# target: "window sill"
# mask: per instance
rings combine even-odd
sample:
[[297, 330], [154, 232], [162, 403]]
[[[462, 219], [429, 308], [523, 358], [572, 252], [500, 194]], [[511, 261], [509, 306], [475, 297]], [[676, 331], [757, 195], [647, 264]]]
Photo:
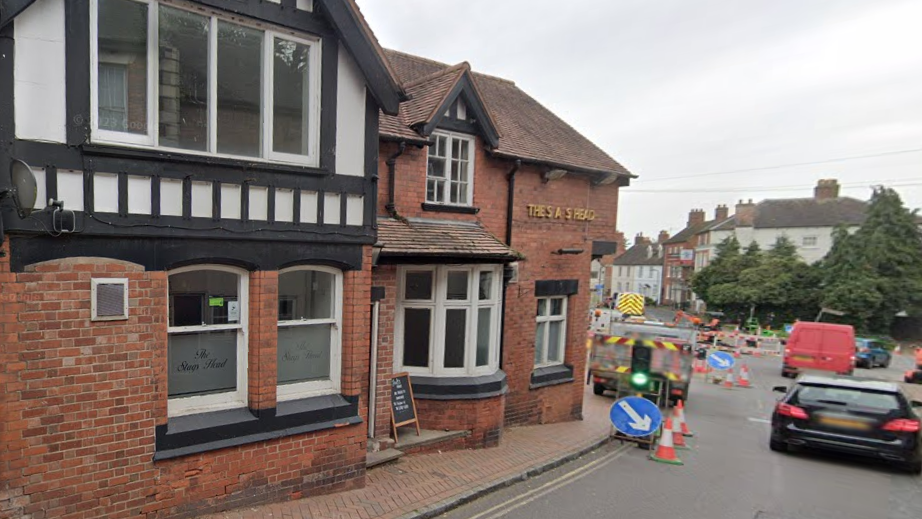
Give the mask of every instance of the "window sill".
[[507, 390], [507, 376], [502, 370], [498, 370], [494, 373], [489, 375], [469, 376], [449, 376], [411, 375], [411, 380], [414, 398], [420, 400], [471, 400], [491, 398], [505, 394]]
[[141, 160], [153, 160], [163, 162], [181, 163], [205, 165], [213, 165], [244, 170], [257, 170], [270, 172], [295, 173], [316, 176], [324, 176], [332, 174], [329, 170], [303, 165], [299, 165], [292, 163], [283, 163], [255, 157], [236, 157], [191, 153], [185, 153], [171, 149], [167, 150], [150, 147], [104, 143], [85, 144], [81, 147], [87, 155], [96, 156], [105, 156]]
[[361, 419], [358, 415], [358, 397], [349, 397], [337, 394], [280, 402], [276, 409], [253, 411], [243, 408], [197, 414], [171, 418], [167, 425], [156, 426], [156, 446], [155, 461], [174, 458], [321, 430], [361, 423]]
[[465, 206], [441, 204], [427, 203], [423, 202], [421, 206], [424, 211], [438, 212], [462, 214], [479, 214], [480, 208], [469, 206]]
[[570, 383], [574, 381], [573, 370], [572, 366], [563, 364], [535, 368], [531, 374], [530, 389], [535, 389], [555, 385]]

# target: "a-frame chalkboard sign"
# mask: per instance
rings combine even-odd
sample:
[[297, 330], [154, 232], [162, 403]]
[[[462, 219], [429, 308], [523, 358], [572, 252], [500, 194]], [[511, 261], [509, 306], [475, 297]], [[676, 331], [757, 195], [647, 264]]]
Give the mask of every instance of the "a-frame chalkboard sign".
[[415, 423], [418, 437], [420, 432], [416, 408], [409, 372], [394, 373], [391, 379], [391, 415], [395, 442], [399, 442], [397, 430], [398, 427]]

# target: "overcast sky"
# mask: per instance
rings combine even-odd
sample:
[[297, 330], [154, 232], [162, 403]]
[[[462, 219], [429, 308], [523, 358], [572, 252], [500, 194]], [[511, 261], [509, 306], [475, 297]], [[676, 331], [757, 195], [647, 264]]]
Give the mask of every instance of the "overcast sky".
[[717, 203], [733, 205], [740, 199], [812, 197], [812, 187], [819, 178], [838, 178], [844, 195], [867, 199], [873, 184], [893, 185], [912, 208], [922, 204], [922, 0], [409, 0], [357, 0], [383, 46], [450, 63], [468, 60], [476, 71], [509, 78], [640, 177], [622, 191], [618, 226], [630, 239], [638, 232], [654, 236], [661, 228], [675, 233], [683, 228], [690, 208], [704, 208], [710, 218]]

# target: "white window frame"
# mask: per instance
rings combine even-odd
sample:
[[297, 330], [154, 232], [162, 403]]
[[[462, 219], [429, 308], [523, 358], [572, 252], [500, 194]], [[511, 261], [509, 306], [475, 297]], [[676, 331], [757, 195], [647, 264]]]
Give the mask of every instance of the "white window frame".
[[[160, 2], [156, 0], [129, 0], [148, 5], [147, 71], [147, 131], [144, 135], [100, 129], [98, 123], [98, 66], [101, 59], [98, 50], [98, 0], [90, 0], [90, 113], [91, 139], [94, 143], [147, 148], [190, 155], [231, 158], [257, 162], [271, 162], [320, 167], [320, 134], [322, 46], [320, 38], [305, 34], [295, 34], [260, 23], [245, 21], [214, 10], [177, 2]], [[159, 145], [159, 6], [161, 4], [209, 18], [208, 64], [209, 68], [208, 125], [208, 151], [200, 151]], [[217, 44], [218, 20], [263, 31], [262, 89], [260, 123], [262, 127], [259, 157], [217, 153], [217, 79]], [[273, 115], [274, 110], [273, 67], [274, 45], [276, 37], [310, 47], [308, 78], [309, 97], [307, 130], [308, 134], [308, 155], [300, 155], [273, 151]], [[103, 57], [102, 62], [113, 62]]]
[[561, 315], [536, 315], [536, 333], [537, 331], [537, 326], [542, 323], [562, 322], [560, 338], [560, 344], [558, 345], [559, 359], [548, 359], [550, 328], [549, 324], [544, 327], [544, 342], [545, 346], [543, 354], [543, 362], [535, 362], [536, 368], [558, 365], [563, 364], [566, 355], [567, 331], [568, 297], [564, 296], [553, 296], [549, 297], [540, 297], [536, 299], [536, 309], [539, 305], [539, 301], [546, 300], [545, 307], [550, 314], [551, 300], [562, 300]]
[[[803, 236], [801, 240], [801, 246], [804, 248], [818, 248], [818, 236], [814, 235], [809, 236]], [[812, 244], [808, 244], [807, 241], [808, 239], [812, 240]]]
[[342, 316], [343, 294], [343, 274], [340, 270], [329, 267], [313, 265], [305, 265], [279, 270], [279, 279], [283, 274], [298, 271], [315, 271], [333, 274], [332, 317], [319, 319], [279, 320], [277, 324], [279, 328], [286, 327], [331, 324], [330, 378], [326, 380], [301, 382], [286, 384], [277, 384], [277, 400], [282, 401], [298, 399], [330, 394], [338, 394], [341, 390], [342, 352]]
[[[440, 131], [432, 132], [432, 138], [442, 137], [446, 138], [445, 177], [439, 180], [443, 180], [443, 201], [428, 200], [428, 183], [430, 178], [428, 172], [428, 167], [432, 146], [427, 147], [426, 168], [426, 203], [441, 205], [469, 207], [473, 205], [474, 183], [475, 170], [474, 166], [475, 160], [475, 141], [473, 137], [469, 135], [454, 132]], [[452, 148], [452, 142], [456, 140], [467, 141], [469, 148], [469, 158], [467, 162], [467, 171], [468, 185], [466, 201], [462, 202], [451, 202], [450, 195], [452, 182], [451, 178]]]
[[[91, 278], [91, 321], [103, 321], [126, 320], [129, 318], [129, 282], [128, 278]], [[112, 316], [97, 316], [97, 293], [99, 284], [119, 284], [123, 286], [123, 311], [122, 315]]]
[[167, 272], [167, 294], [169, 294], [169, 276], [192, 271], [209, 270], [228, 272], [238, 276], [238, 296], [240, 318], [236, 324], [181, 326], [168, 326], [168, 335], [175, 333], [204, 332], [227, 330], [238, 330], [237, 339], [237, 375], [235, 391], [205, 395], [168, 398], [168, 416], [172, 417], [228, 409], [246, 407], [248, 403], [248, 317], [249, 273], [245, 270], [224, 265], [203, 264], [177, 268]]
[[[451, 376], [470, 376], [495, 373], [498, 369], [499, 360], [500, 306], [502, 279], [502, 266], [486, 265], [419, 265], [398, 267], [398, 294], [396, 307], [394, 357], [394, 369], [420, 375]], [[430, 340], [428, 367], [403, 366], [404, 346], [404, 309], [431, 309]], [[465, 365], [461, 368], [444, 368], [445, 339], [445, 321], [446, 309], [467, 309], [467, 321], [465, 331]], [[406, 300], [405, 295], [407, 272], [432, 272], [433, 278], [432, 297], [428, 300]], [[491, 308], [491, 328], [488, 361], [485, 366], [476, 366], [478, 311], [482, 308]], [[464, 271], [468, 273], [468, 300], [447, 300], [447, 278], [450, 271]], [[492, 272], [493, 276], [490, 298], [480, 301], [478, 291], [479, 276], [482, 271]]]

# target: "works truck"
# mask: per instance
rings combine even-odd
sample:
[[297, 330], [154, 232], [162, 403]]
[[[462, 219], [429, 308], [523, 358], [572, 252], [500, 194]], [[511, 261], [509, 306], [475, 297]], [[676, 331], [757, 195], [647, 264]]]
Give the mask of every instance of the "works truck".
[[[662, 324], [619, 322], [611, 322], [607, 330], [597, 328], [592, 338], [590, 361], [590, 372], [595, 394], [600, 395], [607, 390], [615, 392], [618, 398], [641, 394], [661, 405], [675, 404], [678, 399], [687, 400], [693, 369], [693, 362], [698, 332], [695, 328], [672, 327]], [[637, 373], [640, 369], [646, 373]]]

